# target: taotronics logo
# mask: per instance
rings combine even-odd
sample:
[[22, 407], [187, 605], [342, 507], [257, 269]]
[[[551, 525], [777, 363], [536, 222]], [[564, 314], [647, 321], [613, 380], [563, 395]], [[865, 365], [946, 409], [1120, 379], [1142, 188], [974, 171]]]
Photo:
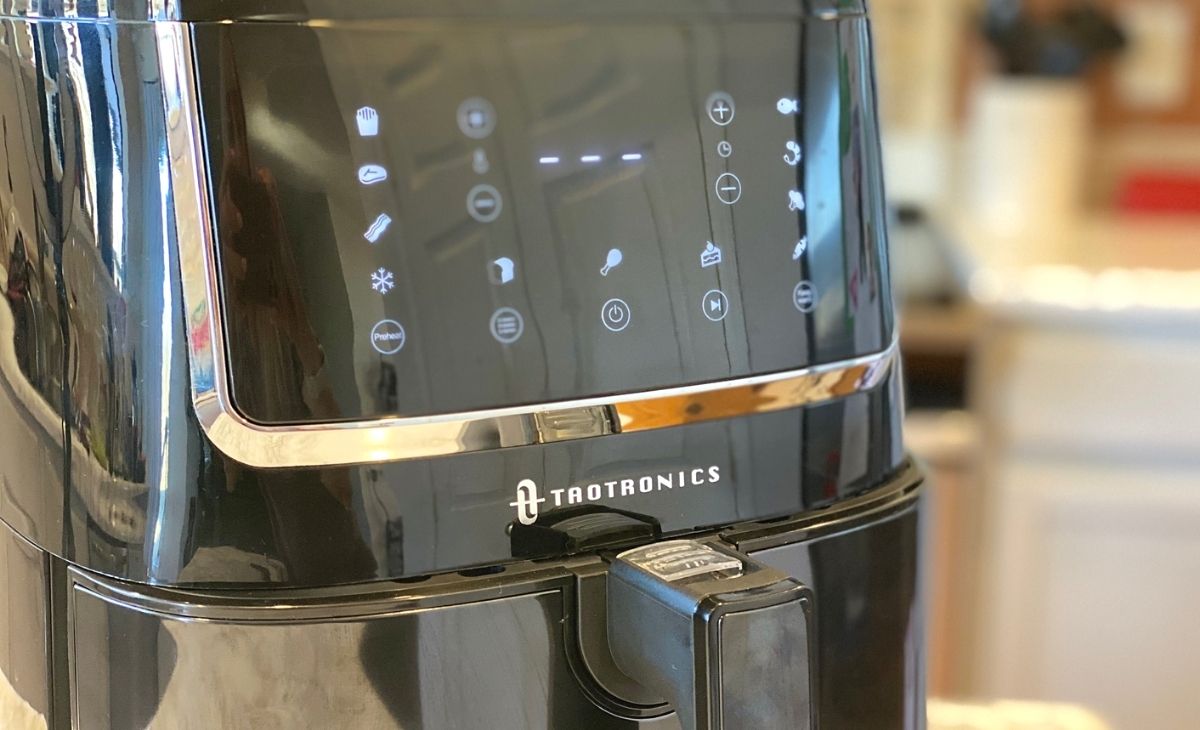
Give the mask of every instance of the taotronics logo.
[[551, 508], [618, 499], [667, 490], [717, 484], [721, 479], [720, 466], [713, 465], [705, 468], [697, 468], [587, 484], [549, 490], [549, 497], [541, 497], [536, 483], [529, 479], [523, 479], [518, 483], [516, 500], [509, 505], [516, 508], [518, 521], [524, 525], [532, 525], [537, 521], [542, 504], [551, 502]]

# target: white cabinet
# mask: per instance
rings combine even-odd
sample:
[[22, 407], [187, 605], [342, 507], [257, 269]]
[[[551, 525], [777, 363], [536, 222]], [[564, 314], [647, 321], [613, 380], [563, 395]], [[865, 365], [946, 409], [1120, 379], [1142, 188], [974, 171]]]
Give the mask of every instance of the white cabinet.
[[998, 323], [981, 342], [976, 391], [985, 447], [984, 549], [978, 570], [982, 588], [970, 685], [980, 696], [1075, 702], [1095, 710], [1117, 730], [1191, 730], [1200, 724], [1200, 326], [1159, 326], [1126, 318], [1072, 322], [1069, 317], [1052, 323], [1025, 318]]

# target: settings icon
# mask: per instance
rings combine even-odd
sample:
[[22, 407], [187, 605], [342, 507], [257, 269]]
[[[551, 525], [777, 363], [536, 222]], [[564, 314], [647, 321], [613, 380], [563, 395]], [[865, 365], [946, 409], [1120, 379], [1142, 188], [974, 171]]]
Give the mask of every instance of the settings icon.
[[393, 273], [381, 267], [376, 271], [371, 273], [371, 285], [373, 289], [381, 294], [386, 294], [395, 287], [394, 277]]

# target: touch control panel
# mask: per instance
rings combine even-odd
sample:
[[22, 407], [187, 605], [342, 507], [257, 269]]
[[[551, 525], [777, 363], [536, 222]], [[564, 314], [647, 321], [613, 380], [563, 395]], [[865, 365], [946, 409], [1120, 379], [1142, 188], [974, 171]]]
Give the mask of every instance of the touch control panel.
[[881, 203], [871, 109], [860, 106], [870, 79], [860, 36], [833, 22], [721, 22], [710, 20], [651, 23], [417, 22], [381, 26], [200, 25], [195, 38], [234, 400], [245, 416], [268, 423], [427, 415], [640, 391], [800, 368], [882, 350], [889, 340], [882, 231], [862, 227]]

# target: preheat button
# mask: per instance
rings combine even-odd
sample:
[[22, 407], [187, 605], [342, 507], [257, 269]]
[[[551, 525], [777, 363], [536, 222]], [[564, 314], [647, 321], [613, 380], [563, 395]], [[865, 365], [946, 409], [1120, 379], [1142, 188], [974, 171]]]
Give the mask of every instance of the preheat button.
[[371, 345], [379, 354], [390, 355], [397, 353], [404, 347], [406, 340], [405, 330], [401, 324], [393, 320], [385, 319], [377, 323], [371, 331]]
[[793, 302], [795, 307], [802, 313], [811, 313], [817, 304], [818, 297], [816, 289], [811, 282], [805, 280], [798, 283], [795, 287], [793, 293]]
[[601, 312], [603, 325], [609, 330], [613, 332], [619, 332], [627, 328], [631, 320], [631, 312], [628, 304], [620, 299], [615, 298], [609, 300], [604, 304]]

